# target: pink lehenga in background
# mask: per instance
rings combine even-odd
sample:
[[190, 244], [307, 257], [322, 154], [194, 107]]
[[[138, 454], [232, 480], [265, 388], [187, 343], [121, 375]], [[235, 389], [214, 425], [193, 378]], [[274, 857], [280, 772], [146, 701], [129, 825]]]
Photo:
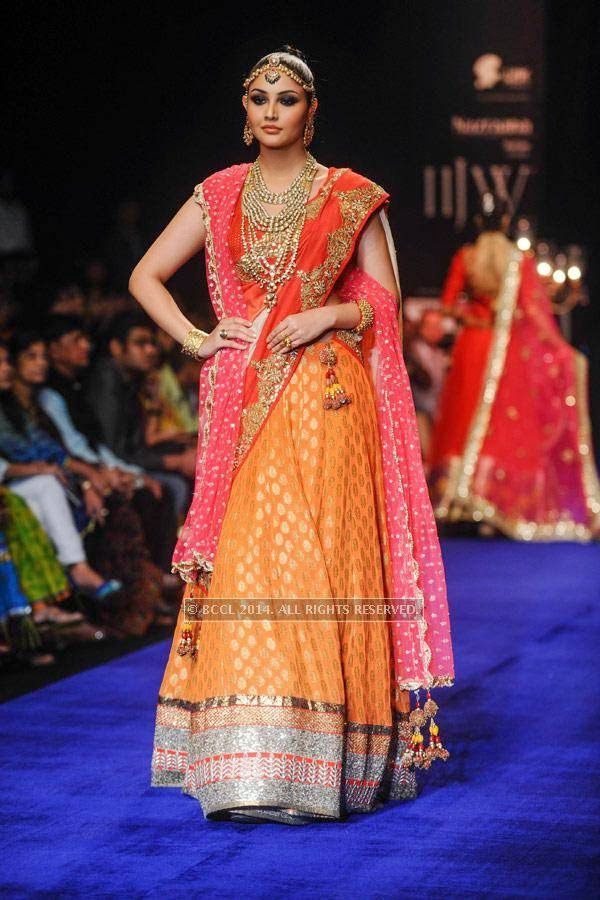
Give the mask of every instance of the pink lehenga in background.
[[[462, 247], [454, 257], [444, 289], [443, 304], [452, 307], [459, 292], [468, 291], [471, 320], [458, 335], [440, 402], [431, 442], [429, 483], [436, 517], [442, 521], [468, 520], [488, 523], [514, 539], [538, 541], [587, 541], [600, 537], [600, 490], [594, 460], [588, 406], [588, 366], [586, 357], [564, 340], [553, 315], [549, 296], [537, 272], [534, 254], [525, 254], [500, 233], [482, 235], [474, 246]], [[488, 252], [492, 244], [506, 253], [507, 264], [496, 298], [474, 289], [470, 276], [473, 254]]]
[[[390, 197], [381, 187], [348, 169], [330, 168], [325, 185], [308, 204], [294, 275], [281, 289], [274, 309], [262, 308], [252, 321], [259, 335], [247, 352], [223, 348], [201, 370], [198, 460], [194, 498], [174, 555], [174, 567], [188, 583], [159, 696], [152, 767], [152, 785], [178, 787], [200, 801], [206, 817], [253, 818], [296, 823], [374, 809], [383, 800], [416, 797], [415, 769], [447, 757], [434, 717], [438, 707], [428, 690], [453, 684], [454, 670], [443, 563], [421, 461], [414, 406], [402, 354], [396, 296], [354, 264], [358, 238], [372, 214], [381, 215], [396, 272], [396, 262], [384, 208]], [[231, 248], [238, 245], [239, 197], [250, 166], [243, 164], [215, 173], [195, 189], [205, 222], [207, 279], [216, 317], [247, 316], [254, 285], [244, 279]], [[399, 600], [382, 621], [287, 621], [276, 615], [268, 621], [202, 619], [190, 621], [190, 602], [223, 598], [236, 603], [251, 600]], [[334, 289], [341, 302], [367, 298], [374, 311], [374, 325], [361, 340], [353, 331], [339, 331], [286, 354], [272, 354], [265, 338], [286, 315], [322, 306]], [[322, 352], [335, 350], [337, 375], [353, 396], [351, 404], [327, 410], [323, 402], [327, 371]], [[415, 709], [410, 709], [410, 692], [415, 692]]]

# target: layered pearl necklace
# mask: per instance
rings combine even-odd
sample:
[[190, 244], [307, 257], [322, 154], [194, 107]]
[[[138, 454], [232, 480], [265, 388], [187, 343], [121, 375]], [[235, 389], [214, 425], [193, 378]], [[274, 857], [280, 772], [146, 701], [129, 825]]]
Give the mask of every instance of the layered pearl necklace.
[[[244, 267], [249, 273], [266, 291], [265, 305], [271, 310], [277, 301], [277, 289], [294, 273], [300, 237], [306, 214], [306, 206], [313, 180], [318, 168], [316, 161], [308, 152], [305, 165], [287, 189], [279, 193], [270, 191], [264, 181], [258, 160], [252, 164], [242, 194], [242, 220], [241, 235], [244, 252]], [[271, 214], [265, 210], [263, 204], [285, 206], [281, 211]], [[258, 231], [264, 232], [262, 237], [258, 237]]]

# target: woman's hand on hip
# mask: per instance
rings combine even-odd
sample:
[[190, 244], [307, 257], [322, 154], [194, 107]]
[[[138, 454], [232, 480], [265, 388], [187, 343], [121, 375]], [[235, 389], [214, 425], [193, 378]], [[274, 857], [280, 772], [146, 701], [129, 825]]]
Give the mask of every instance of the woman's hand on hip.
[[[219, 350], [225, 347], [244, 350], [256, 339], [257, 335], [250, 320], [235, 316], [222, 318], [215, 328], [203, 342], [200, 348], [201, 358], [206, 359], [212, 356]], [[227, 337], [221, 336], [223, 331]]]
[[[286, 353], [312, 341], [333, 327], [335, 323], [333, 307], [327, 305], [320, 308], [308, 310], [286, 316], [281, 322], [277, 324], [267, 337], [266, 344], [268, 348], [274, 352]], [[286, 336], [290, 338], [288, 342], [284, 341]]]

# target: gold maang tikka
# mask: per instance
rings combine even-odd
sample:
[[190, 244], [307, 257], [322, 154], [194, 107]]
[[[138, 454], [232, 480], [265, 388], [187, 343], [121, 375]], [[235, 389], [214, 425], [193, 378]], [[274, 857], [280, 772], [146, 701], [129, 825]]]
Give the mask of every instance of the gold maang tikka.
[[275, 53], [269, 55], [267, 61], [252, 70], [243, 83], [244, 90], [247, 90], [251, 82], [255, 80], [258, 76], [264, 73], [266, 81], [270, 84], [275, 84], [280, 78], [282, 73], [287, 75], [295, 81], [314, 97], [314, 83], [305, 81], [302, 77], [282, 61], [279, 54]]

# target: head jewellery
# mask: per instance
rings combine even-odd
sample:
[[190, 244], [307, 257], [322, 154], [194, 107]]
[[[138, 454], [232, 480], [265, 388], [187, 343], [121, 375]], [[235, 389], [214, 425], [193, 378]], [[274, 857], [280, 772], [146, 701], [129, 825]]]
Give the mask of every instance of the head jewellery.
[[253, 69], [243, 83], [244, 90], [247, 90], [251, 82], [264, 73], [266, 81], [270, 84], [276, 83], [280, 78], [282, 73], [287, 75], [295, 81], [306, 91], [312, 94], [315, 93], [314, 81], [307, 82], [296, 72], [282, 61], [280, 54], [275, 53], [270, 55], [266, 61]]

